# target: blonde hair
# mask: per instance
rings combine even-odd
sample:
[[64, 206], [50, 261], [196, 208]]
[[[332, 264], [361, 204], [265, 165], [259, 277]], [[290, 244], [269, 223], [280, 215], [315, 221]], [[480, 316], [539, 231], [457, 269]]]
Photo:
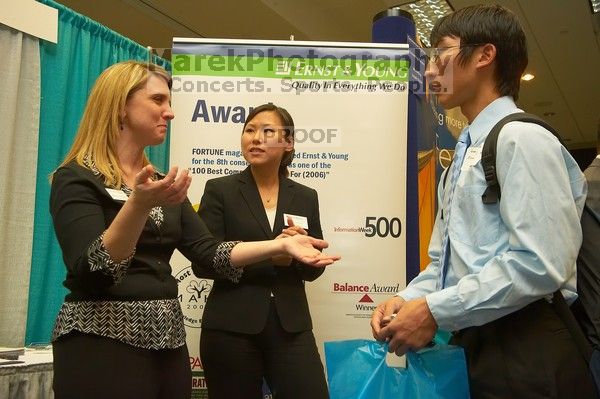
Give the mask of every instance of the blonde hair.
[[[63, 166], [73, 161], [85, 167], [90, 168], [90, 162], [105, 179], [105, 184], [111, 187], [121, 188], [123, 180], [119, 162], [116, 151], [122, 123], [121, 116], [124, 112], [126, 103], [132, 94], [143, 87], [152, 74], [165, 79], [170, 89], [172, 80], [167, 71], [158, 65], [134, 61], [125, 61], [113, 65], [102, 72], [92, 88], [72, 147], [59, 167]], [[144, 153], [143, 158], [143, 166], [147, 165], [149, 161]]]

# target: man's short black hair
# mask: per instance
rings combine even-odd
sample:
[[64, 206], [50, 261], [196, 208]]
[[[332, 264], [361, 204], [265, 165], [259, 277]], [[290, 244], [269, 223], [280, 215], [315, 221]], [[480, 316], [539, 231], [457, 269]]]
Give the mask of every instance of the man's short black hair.
[[597, 150], [597, 154], [600, 154], [600, 119], [598, 120], [597, 133], [597, 144], [596, 148]]
[[[522, 27], [514, 13], [507, 9], [498, 5], [478, 5], [464, 8], [442, 18], [437, 21], [430, 35], [432, 45], [436, 47], [443, 37], [455, 37], [460, 39], [461, 45], [471, 45], [492, 43], [497, 49], [496, 61], [496, 88], [501, 96], [510, 95], [517, 101], [519, 91], [520, 79], [528, 63], [526, 38]], [[459, 61], [463, 65], [470, 57], [477, 46], [468, 46], [460, 48]]]

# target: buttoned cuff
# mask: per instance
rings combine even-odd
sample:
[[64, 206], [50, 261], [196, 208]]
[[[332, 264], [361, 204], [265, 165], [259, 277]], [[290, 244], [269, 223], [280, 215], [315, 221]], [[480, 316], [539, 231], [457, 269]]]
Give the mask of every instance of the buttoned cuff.
[[216, 272], [233, 282], [238, 283], [243, 273], [244, 269], [243, 267], [237, 267], [231, 264], [231, 252], [234, 246], [242, 241], [226, 241], [228, 242], [223, 242], [217, 247], [213, 261], [213, 266]]
[[429, 308], [439, 328], [448, 331], [454, 331], [462, 329], [469, 324], [468, 322], [469, 318], [464, 309], [464, 307], [457, 294], [457, 286], [453, 286], [429, 294], [425, 296]]
[[94, 240], [88, 249], [87, 253], [90, 272], [98, 271], [112, 278], [115, 284], [120, 283], [125, 276], [135, 253], [135, 247], [131, 254], [125, 259], [118, 262], [113, 260], [104, 245], [103, 240], [104, 232], [95, 240]]

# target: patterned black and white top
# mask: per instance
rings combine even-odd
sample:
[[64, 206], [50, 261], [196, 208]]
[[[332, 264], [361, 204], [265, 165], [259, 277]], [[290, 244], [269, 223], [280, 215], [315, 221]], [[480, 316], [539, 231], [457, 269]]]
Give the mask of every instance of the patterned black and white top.
[[[53, 178], [51, 197], [51, 213], [67, 269], [67, 275], [64, 285], [70, 290], [58, 315], [52, 337], [53, 341], [72, 331], [95, 334], [116, 339], [133, 346], [151, 349], [177, 348], [185, 344], [185, 331], [182, 312], [177, 297], [177, 282], [171, 274], [169, 260], [174, 250], [178, 249], [194, 263], [209, 265], [220, 275], [235, 283], [240, 279], [243, 269], [232, 266], [230, 262], [231, 249], [239, 242], [219, 242], [212, 237], [204, 224], [195, 213], [188, 200], [179, 206], [153, 207], [134, 252], [126, 259], [119, 262], [112, 260], [103, 244], [103, 235], [125, 201], [113, 198], [93, 164], [83, 166], [73, 163], [57, 170]], [[125, 186], [121, 189], [128, 197], [132, 190]], [[162, 179], [164, 175], [156, 174], [153, 179]]]

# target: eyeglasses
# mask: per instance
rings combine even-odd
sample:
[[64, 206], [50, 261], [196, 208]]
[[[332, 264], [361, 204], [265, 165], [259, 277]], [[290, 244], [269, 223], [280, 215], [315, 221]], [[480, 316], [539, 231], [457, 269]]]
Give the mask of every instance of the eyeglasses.
[[427, 56], [428, 62], [435, 62], [435, 63], [439, 62], [443, 54], [450, 49], [459, 48], [459, 52], [466, 47], [475, 47], [480, 46], [486, 43], [475, 43], [473, 44], [464, 44], [452, 46], [444, 47], [427, 48], [425, 49]]

